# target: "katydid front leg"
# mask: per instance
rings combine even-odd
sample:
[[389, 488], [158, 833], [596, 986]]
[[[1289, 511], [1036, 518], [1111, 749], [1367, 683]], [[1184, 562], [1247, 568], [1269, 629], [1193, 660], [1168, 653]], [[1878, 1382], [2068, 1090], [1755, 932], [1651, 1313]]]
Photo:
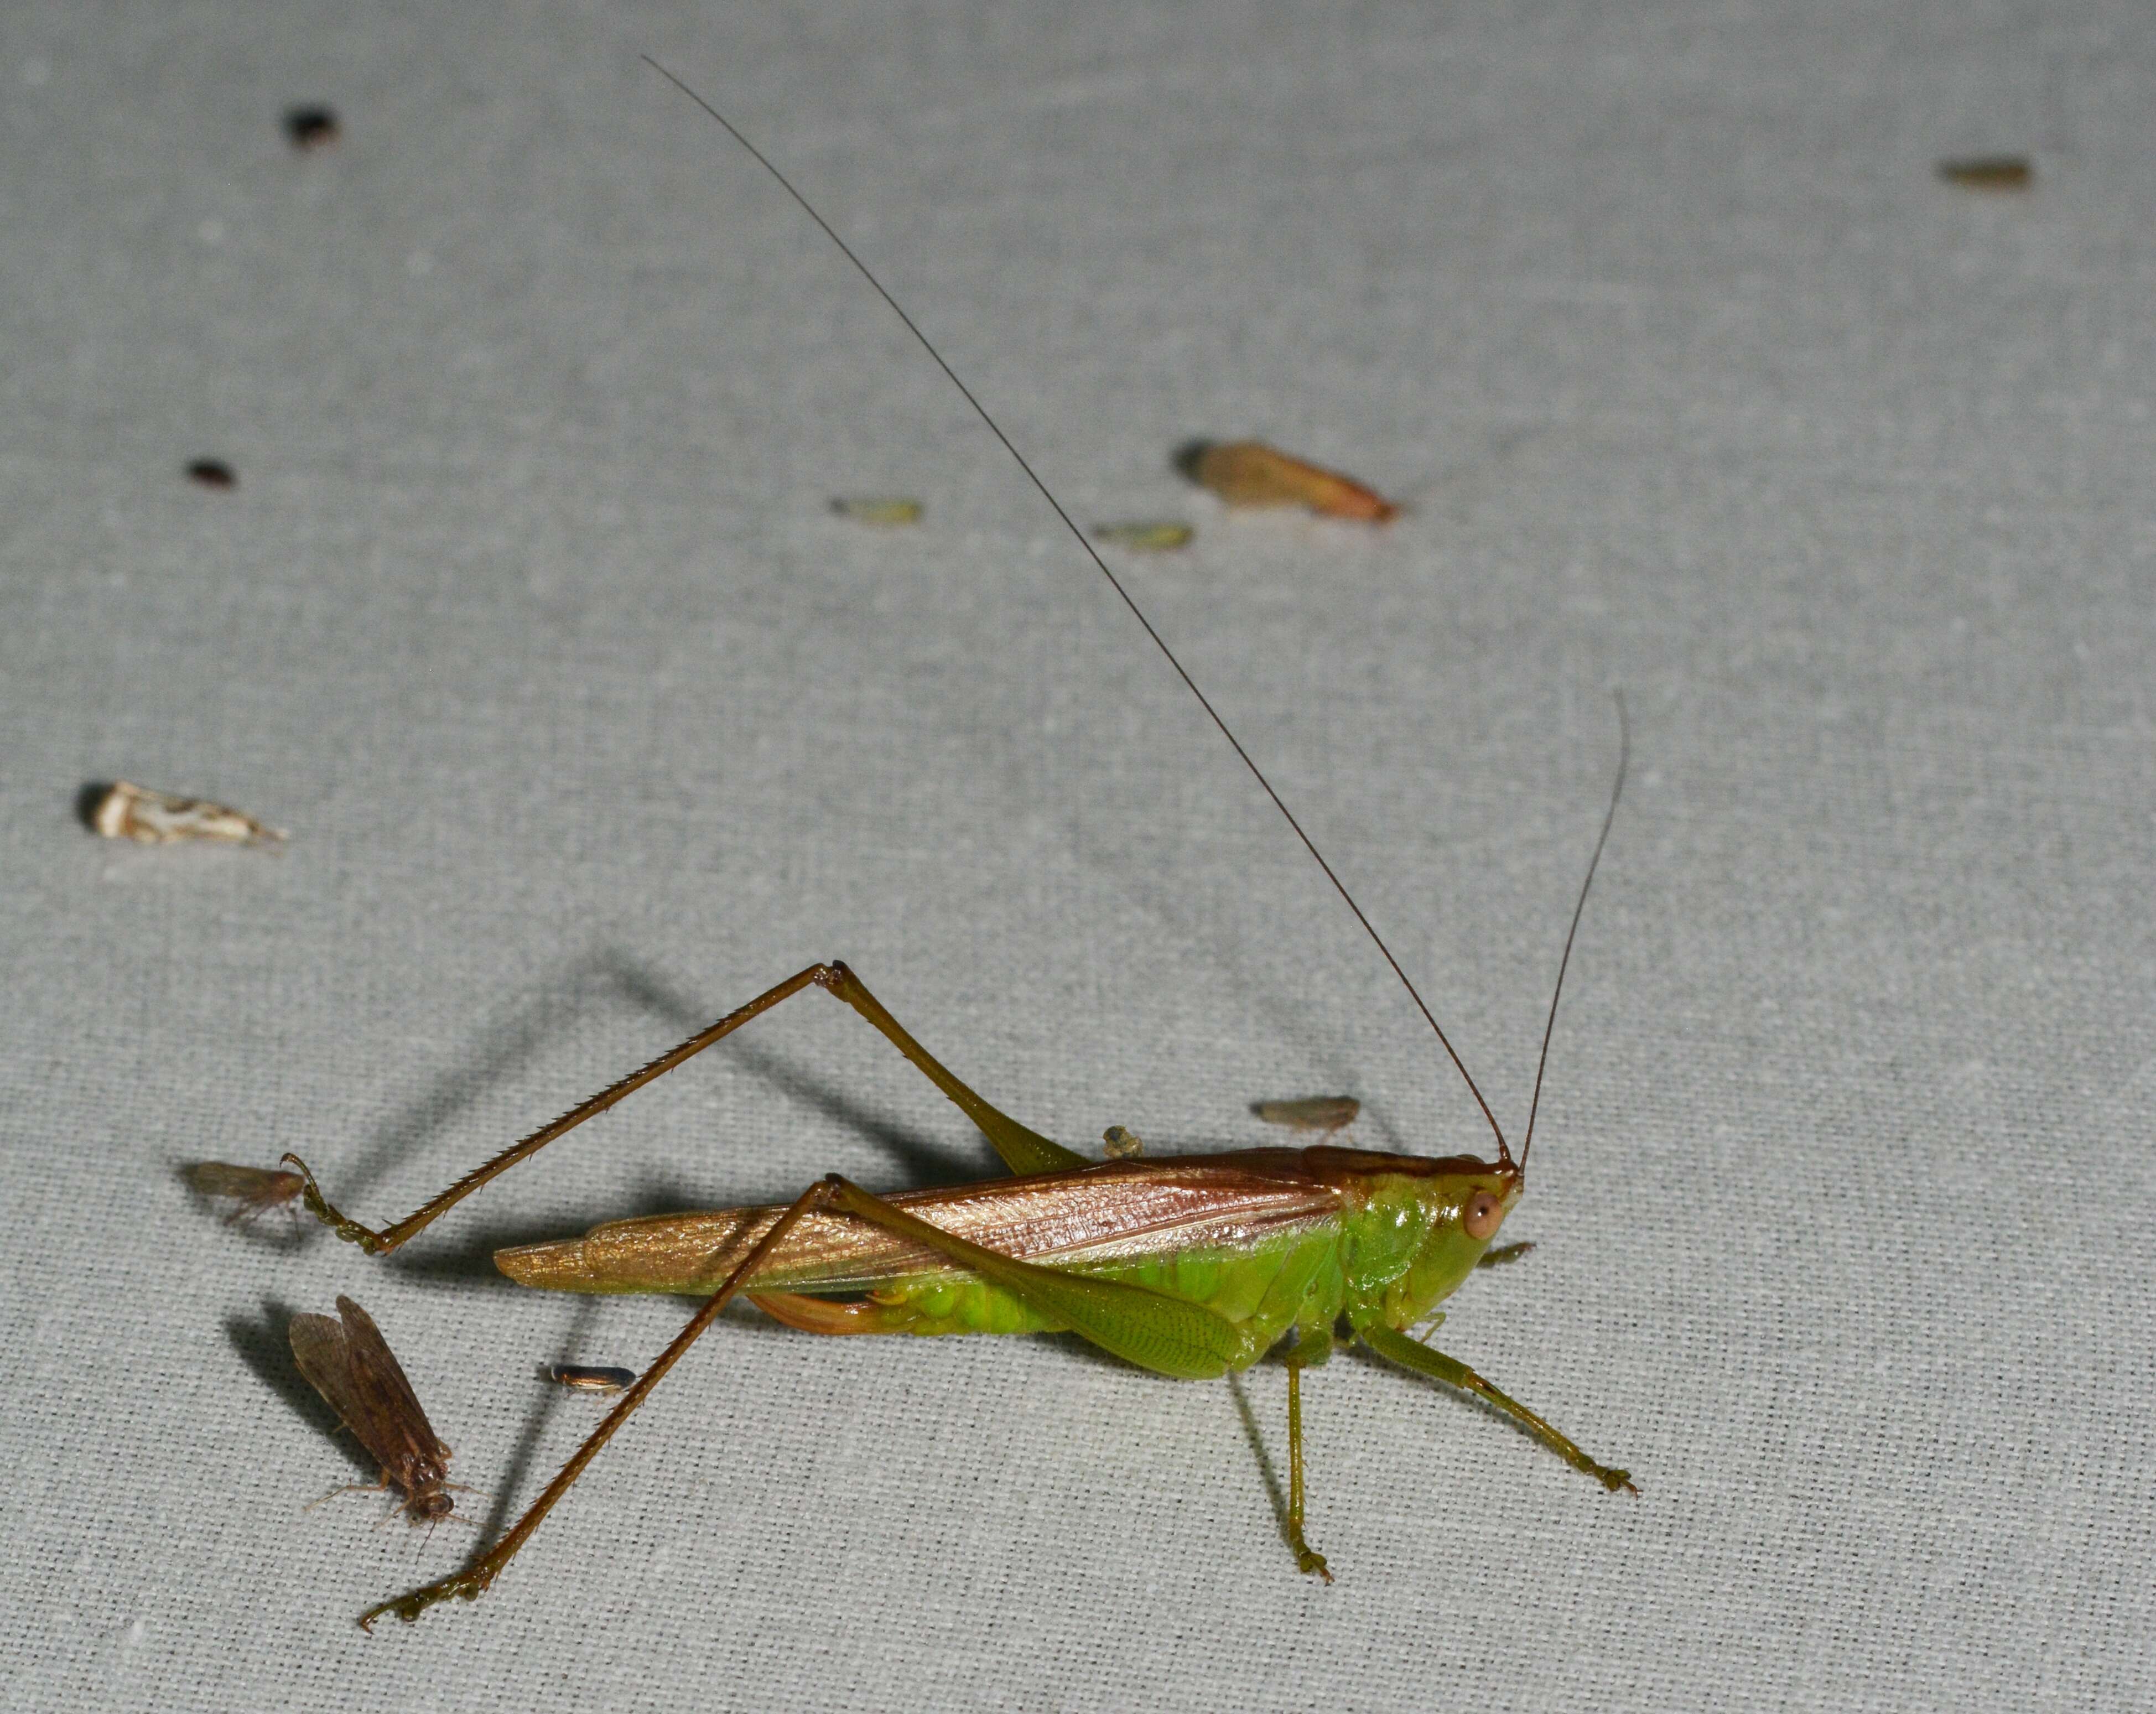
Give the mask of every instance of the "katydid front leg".
[[1087, 1158], [1024, 1126], [993, 1106], [921, 1048], [842, 962], [834, 961], [803, 970], [495, 1156], [403, 1220], [378, 1231], [346, 1216], [325, 1198], [311, 1169], [295, 1154], [283, 1157], [303, 1178], [302, 1194], [309, 1209], [341, 1237], [377, 1255], [394, 1250], [468, 1195], [552, 1142], [665, 1074], [764, 1012], [812, 986], [823, 988], [855, 1009], [976, 1124], [1014, 1174], [1024, 1176], [1087, 1165]]
[[1509, 1397], [1465, 1364], [1378, 1322], [1356, 1329], [1360, 1337], [1382, 1357], [1414, 1373], [1425, 1375], [1477, 1396], [1523, 1425], [1529, 1432], [1578, 1470], [1594, 1478], [1610, 1491], [1637, 1491], [1626, 1470], [1608, 1467], [1591, 1459], [1572, 1440], [1537, 1414]]

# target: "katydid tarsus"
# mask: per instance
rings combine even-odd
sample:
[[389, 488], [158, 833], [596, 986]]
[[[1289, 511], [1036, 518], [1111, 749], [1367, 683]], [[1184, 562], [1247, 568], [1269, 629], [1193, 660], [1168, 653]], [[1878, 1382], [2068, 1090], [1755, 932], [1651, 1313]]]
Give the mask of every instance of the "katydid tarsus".
[[1627, 1472], [1598, 1463], [1558, 1429], [1461, 1363], [1409, 1336], [1479, 1264], [1517, 1252], [1489, 1246], [1520, 1197], [1565, 968], [1624, 784], [1625, 747], [1558, 962], [1523, 1143], [1516, 1158], [1484, 1096], [1414, 985], [1286, 805], [1116, 577], [1001, 428], [873, 274], [766, 157], [703, 99], [651, 61], [760, 163], [883, 297], [1032, 480], [1274, 803], [1399, 979], [1471, 1091], [1497, 1144], [1495, 1161], [1380, 1153], [1333, 1146], [1091, 1162], [999, 1111], [922, 1048], [842, 962], [813, 964], [506, 1149], [395, 1224], [377, 1231], [341, 1214], [296, 1156], [307, 1208], [341, 1236], [377, 1255], [395, 1250], [483, 1184], [781, 1003], [813, 988], [846, 1003], [895, 1047], [978, 1127], [1014, 1176], [953, 1188], [875, 1196], [834, 1173], [786, 1205], [649, 1217], [600, 1225], [582, 1238], [498, 1251], [497, 1265], [521, 1284], [572, 1291], [701, 1294], [707, 1299], [511, 1529], [464, 1571], [370, 1610], [412, 1619], [433, 1604], [485, 1591], [598, 1454], [734, 1298], [742, 1296], [788, 1326], [821, 1334], [1067, 1332], [1158, 1375], [1199, 1378], [1242, 1369], [1277, 1349], [1287, 1369], [1290, 1483], [1283, 1531], [1301, 1570], [1332, 1579], [1325, 1560], [1306, 1542], [1300, 1372], [1324, 1361], [1343, 1330], [1398, 1366], [1476, 1396], [1608, 1490], [1630, 1489]]

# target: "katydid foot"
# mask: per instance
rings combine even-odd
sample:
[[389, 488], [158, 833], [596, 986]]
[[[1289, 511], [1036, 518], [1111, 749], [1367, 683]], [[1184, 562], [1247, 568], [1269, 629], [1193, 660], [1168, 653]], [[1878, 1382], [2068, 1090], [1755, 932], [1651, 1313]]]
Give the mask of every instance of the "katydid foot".
[[454, 1575], [368, 1609], [358, 1620], [361, 1628], [371, 1634], [374, 1620], [391, 1612], [406, 1623], [414, 1622], [427, 1608], [449, 1599], [475, 1600], [490, 1585], [494, 1573], [492, 1568]]
[[344, 1215], [326, 1199], [311, 1168], [298, 1156], [287, 1152], [280, 1162], [298, 1171], [303, 1180], [301, 1194], [307, 1208], [320, 1222], [331, 1229], [339, 1238], [356, 1244], [370, 1255], [382, 1253], [386, 1247], [382, 1234]]

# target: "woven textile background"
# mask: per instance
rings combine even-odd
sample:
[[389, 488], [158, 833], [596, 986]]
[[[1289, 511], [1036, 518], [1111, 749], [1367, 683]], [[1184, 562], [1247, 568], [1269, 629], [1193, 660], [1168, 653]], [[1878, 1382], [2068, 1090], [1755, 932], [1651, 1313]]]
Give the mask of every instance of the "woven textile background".
[[[2156, 1102], [2156, 34], [2133, 4], [167, 4], [14, 7], [0, 20], [0, 1701], [13, 1708], [2117, 1708], [2152, 1700], [2151, 1131]], [[343, 1291], [375, 1313], [477, 1491], [459, 1505], [506, 1526], [599, 1417], [537, 1377], [549, 1358], [643, 1364], [681, 1323], [671, 1301], [525, 1292], [491, 1269], [496, 1244], [573, 1232], [604, 1217], [788, 1198], [837, 1168], [882, 1188], [986, 1177], [995, 1163], [961, 1117], [845, 1009], [813, 994], [784, 1008], [459, 1209], [388, 1262], [314, 1234], [234, 1234], [189, 1201], [176, 1168], [202, 1157], [267, 1163], [290, 1147], [375, 1220], [711, 1019], [819, 957], [844, 957], [931, 1049], [1019, 1119], [1096, 1152], [1112, 1122], [1159, 1152], [1282, 1142], [1249, 1114], [1260, 1098], [1350, 1092], [1363, 1144], [1434, 1154], [1487, 1150], [1466, 1091], [1368, 942], [1008, 456], [778, 188], [638, 56], [677, 69], [765, 146], [880, 271], [1081, 522], [1183, 518], [1185, 552], [1117, 555], [1137, 596], [1274, 777], [1373, 919], [1517, 1134], [1571, 904], [1631, 714], [1631, 781], [1587, 913], [1545, 1088], [1529, 1196], [1507, 1228], [1539, 1247], [1462, 1291], [1438, 1342], [1629, 1467], [1640, 1492], [1609, 1496], [1480, 1408], [1360, 1357], [1338, 1357], [1306, 1387], [1312, 1537], [1339, 1574], [1297, 1577], [1279, 1537], [1286, 1377], [1275, 1364], [1232, 1383], [1158, 1380], [1064, 1340], [819, 1341], [745, 1310], [726, 1318], [624, 1429], [485, 1601], [361, 1633], [362, 1609], [455, 1568], [475, 1532], [377, 1522], [385, 1503], [325, 1491], [370, 1476], [290, 1362], [284, 1329]], [[1405, 500], [1380, 529], [1224, 510], [1170, 466], [1193, 435], [1263, 435]], [[75, 818], [86, 783], [119, 777], [234, 803], [293, 831], [289, 851], [163, 850], [99, 841]], [[1966, 189], [1935, 174], [1941, 157], [2029, 154], [2020, 193]], [[880, 531], [832, 515], [840, 495], [919, 497], [918, 526]], [[295, 149], [280, 115], [300, 102], [336, 110], [331, 146]], [[238, 485], [185, 480], [191, 459], [228, 460]]]

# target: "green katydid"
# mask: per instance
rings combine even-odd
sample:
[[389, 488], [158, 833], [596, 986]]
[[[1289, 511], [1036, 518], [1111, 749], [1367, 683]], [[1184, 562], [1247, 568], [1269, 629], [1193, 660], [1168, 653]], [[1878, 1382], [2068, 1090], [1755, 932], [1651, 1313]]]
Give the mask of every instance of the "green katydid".
[[498, 1251], [496, 1265], [519, 1283], [562, 1291], [704, 1295], [707, 1299], [511, 1529], [465, 1570], [369, 1610], [411, 1619], [438, 1601], [483, 1593], [605, 1445], [735, 1296], [744, 1296], [789, 1327], [823, 1334], [1066, 1332], [1161, 1376], [1199, 1378], [1240, 1370], [1279, 1348], [1287, 1366], [1290, 1482], [1284, 1532], [1301, 1570], [1331, 1579], [1325, 1559], [1306, 1542], [1300, 1371], [1325, 1361], [1342, 1328], [1394, 1364], [1476, 1395], [1609, 1491], [1632, 1488], [1628, 1474], [1592, 1460], [1563, 1434], [1461, 1363], [1409, 1336], [1477, 1266], [1519, 1252], [1489, 1246], [1520, 1196], [1557, 1008], [1577, 928], [1623, 790], [1625, 753], [1563, 945], [1522, 1147], [1516, 1159], [1488, 1104], [1413, 983], [1272, 786], [1120, 582], [999, 427], [854, 252], [752, 144], [672, 74], [650, 61], [762, 164], [884, 297], [1039, 488], [1275, 804], [1405, 988], [1471, 1092], [1497, 1142], [1497, 1159], [1427, 1158], [1328, 1146], [1090, 1162], [993, 1107], [921, 1047], [841, 962], [805, 968], [475, 1169], [401, 1222], [378, 1231], [346, 1217], [327, 1201], [306, 1164], [288, 1154], [313, 1214], [372, 1255], [393, 1251], [480, 1186], [788, 998], [816, 988], [852, 1006], [983, 1133], [1014, 1176], [979, 1184], [880, 1197], [830, 1174], [787, 1205], [656, 1216], [600, 1225], [582, 1238]]

